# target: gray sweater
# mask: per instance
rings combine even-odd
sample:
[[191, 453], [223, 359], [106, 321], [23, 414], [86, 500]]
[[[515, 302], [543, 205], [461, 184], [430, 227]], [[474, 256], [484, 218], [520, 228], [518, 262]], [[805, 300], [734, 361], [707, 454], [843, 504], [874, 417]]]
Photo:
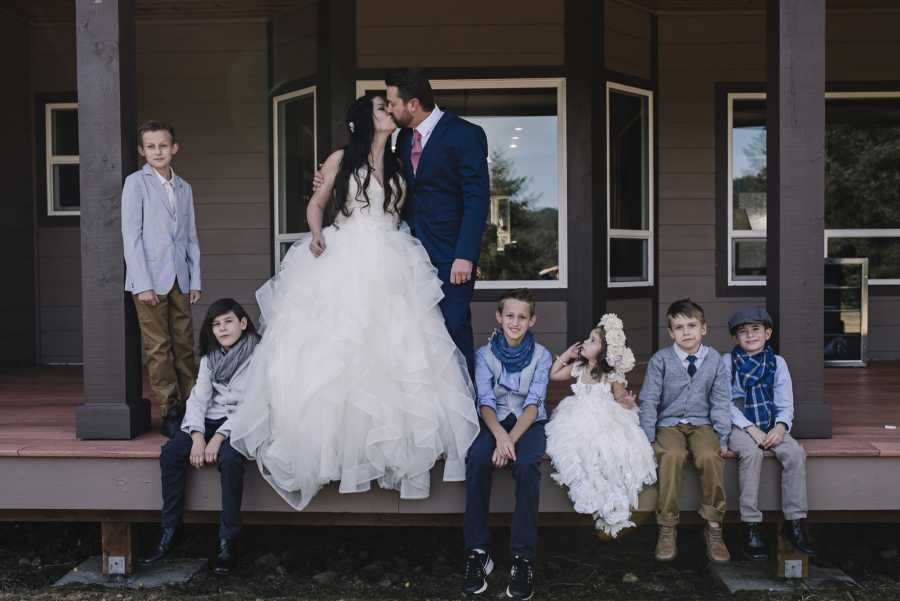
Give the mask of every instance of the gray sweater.
[[684, 422], [694, 425], [712, 425], [719, 436], [721, 446], [726, 447], [731, 429], [731, 412], [730, 375], [718, 352], [708, 346], [708, 352], [692, 379], [671, 346], [658, 351], [651, 357], [639, 396], [640, 402], [640, 425], [651, 442], [655, 440], [657, 428], [671, 426]]

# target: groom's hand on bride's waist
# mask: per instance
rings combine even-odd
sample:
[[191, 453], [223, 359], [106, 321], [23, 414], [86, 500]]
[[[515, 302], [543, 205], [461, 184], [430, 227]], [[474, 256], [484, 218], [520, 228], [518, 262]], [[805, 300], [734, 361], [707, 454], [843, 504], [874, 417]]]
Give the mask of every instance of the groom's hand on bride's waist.
[[457, 285], [467, 283], [473, 276], [473, 262], [465, 259], [457, 258], [454, 261], [451, 267], [450, 282]]

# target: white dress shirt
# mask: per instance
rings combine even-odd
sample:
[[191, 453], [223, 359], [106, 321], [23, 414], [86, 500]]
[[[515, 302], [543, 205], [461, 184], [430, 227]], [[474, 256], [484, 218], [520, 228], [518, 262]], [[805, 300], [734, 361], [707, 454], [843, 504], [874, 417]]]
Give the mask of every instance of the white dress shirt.
[[170, 166], [170, 178], [168, 179], [161, 175], [158, 171], [154, 170], [167, 195], [169, 207], [174, 214], [176, 211], [176, 197], [173, 184], [175, 175], [174, 170]]
[[[701, 344], [698, 350], [695, 354], [696, 358], [697, 358], [694, 364], [697, 369], [699, 369], [709, 350], [707, 346]], [[683, 351], [676, 343], [673, 346], [676, 356], [680, 359], [686, 370], [690, 364], [687, 358], [689, 356], [687, 352]]]
[[421, 136], [421, 142], [423, 151], [429, 139], [431, 134], [444, 113], [436, 104], [433, 111], [419, 125], [414, 128]]

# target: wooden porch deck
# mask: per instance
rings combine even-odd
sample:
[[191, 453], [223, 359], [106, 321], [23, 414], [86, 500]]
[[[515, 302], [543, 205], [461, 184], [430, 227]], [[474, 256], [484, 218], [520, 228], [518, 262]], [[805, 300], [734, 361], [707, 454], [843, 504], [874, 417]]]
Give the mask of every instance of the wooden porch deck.
[[[6, 484], [0, 488], [0, 519], [24, 519], [28, 516], [65, 519], [64, 513], [99, 512], [151, 516], [158, 510], [160, 496], [157, 458], [164, 438], [155, 431], [130, 441], [80, 441], [75, 439], [74, 408], [82, 401], [81, 368], [61, 367], [0, 372], [0, 478]], [[900, 467], [900, 431], [884, 427], [900, 425], [900, 361], [872, 363], [867, 369], [826, 369], [826, 393], [833, 406], [833, 438], [801, 441], [808, 454], [810, 503], [812, 514], [828, 515], [850, 511], [881, 515], [895, 512], [900, 518], [900, 488], [896, 476]], [[295, 514], [270, 490], [251, 463], [247, 472], [244, 508], [266, 521], [279, 518], [317, 523], [340, 521], [338, 514], [380, 515], [379, 522], [415, 523], [414, 516], [429, 520], [463, 511], [463, 486], [440, 481], [440, 465], [433, 471], [432, 496], [425, 501], [401, 501], [395, 493], [375, 489], [359, 495], [339, 495], [334, 487], [326, 487], [304, 513]], [[188, 509], [194, 513], [218, 510], [217, 471], [206, 468], [190, 480]], [[780, 489], [776, 462], [771, 458], [765, 463], [761, 502], [765, 511], [779, 510]], [[571, 515], [571, 507], [562, 489], [545, 477], [542, 482], [541, 512]], [[498, 513], [512, 511], [512, 481], [504, 472], [496, 478], [493, 504]], [[730, 459], [726, 470], [730, 509], [736, 509], [737, 485], [735, 461]], [[696, 477], [689, 472], [682, 500], [685, 510], [697, 507], [696, 487], [689, 483]], [[640, 509], [649, 512], [655, 504], [655, 487], [642, 493]], [[552, 404], [568, 392], [567, 386], [554, 386], [550, 394]], [[158, 415], [154, 412], [154, 428], [158, 427]], [[640, 374], [631, 384], [639, 387]]]

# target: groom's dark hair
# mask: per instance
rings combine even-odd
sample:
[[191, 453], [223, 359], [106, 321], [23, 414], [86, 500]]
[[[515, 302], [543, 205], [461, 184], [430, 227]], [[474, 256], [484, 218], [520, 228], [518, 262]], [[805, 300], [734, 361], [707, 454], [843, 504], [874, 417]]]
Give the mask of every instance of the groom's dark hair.
[[386, 86], [398, 87], [398, 95], [407, 103], [413, 98], [417, 98], [425, 111], [431, 111], [435, 108], [435, 104], [432, 89], [428, 78], [426, 74], [422, 69], [412, 68], [406, 68], [389, 71], [385, 79]]

